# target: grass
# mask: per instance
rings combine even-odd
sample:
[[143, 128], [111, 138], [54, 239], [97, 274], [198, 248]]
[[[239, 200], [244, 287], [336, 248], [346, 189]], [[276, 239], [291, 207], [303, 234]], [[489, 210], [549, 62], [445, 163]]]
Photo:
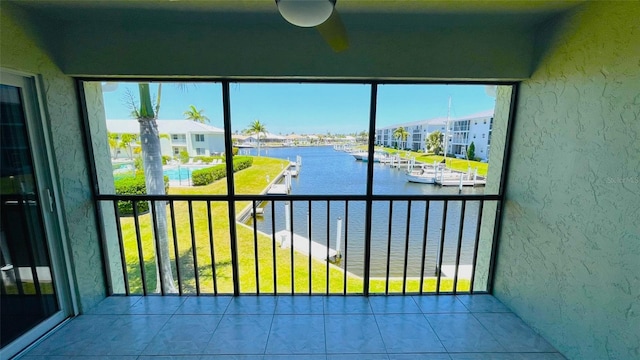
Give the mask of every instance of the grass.
[[[205, 201], [192, 202], [193, 219], [190, 219], [189, 204], [184, 201], [175, 201], [174, 205], [175, 223], [171, 223], [171, 208], [167, 205], [167, 216], [169, 220], [169, 249], [171, 256], [174, 279], [180, 281], [182, 293], [196, 293], [196, 273], [202, 293], [233, 293], [233, 279], [231, 257], [231, 244], [228, 208], [225, 201], [211, 201], [210, 206], [212, 239], [209, 238], [209, 212]], [[271, 237], [259, 232], [254, 240], [253, 228], [237, 223], [237, 237], [239, 284], [240, 293], [292, 293], [342, 293], [345, 287], [345, 275], [342, 270], [325, 262], [274, 245]], [[261, 157], [255, 157], [251, 167], [234, 174], [236, 194], [255, 194], [263, 191], [267, 183], [266, 178], [274, 179], [287, 164], [286, 160]], [[129, 285], [131, 293], [143, 293], [134, 217], [121, 218], [121, 224]], [[138, 217], [147, 291], [152, 293], [156, 288], [156, 270], [151, 216], [147, 214]], [[226, 177], [206, 186], [187, 188], [171, 188], [169, 194], [226, 194]], [[348, 293], [363, 293], [363, 278], [347, 273], [346, 278], [346, 289]], [[370, 279], [370, 293], [384, 293], [386, 284], [384, 279]], [[423, 283], [424, 291], [433, 293], [436, 289], [436, 278], [425, 278]], [[420, 279], [407, 279], [406, 292], [418, 292]], [[389, 292], [402, 292], [403, 285], [401, 280], [389, 280]], [[453, 291], [453, 280], [442, 278], [440, 291]], [[459, 291], [469, 291], [469, 280], [460, 279], [457, 286]], [[236, 216], [249, 202], [236, 202]], [[330, 278], [327, 284], [327, 269]], [[176, 234], [174, 242], [173, 226]]]

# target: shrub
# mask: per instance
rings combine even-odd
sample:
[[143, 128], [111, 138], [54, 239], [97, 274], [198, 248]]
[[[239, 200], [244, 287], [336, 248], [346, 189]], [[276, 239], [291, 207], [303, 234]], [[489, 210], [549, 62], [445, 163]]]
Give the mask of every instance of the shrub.
[[187, 163], [189, 160], [189, 153], [185, 150], [181, 150], [179, 153], [179, 158], [182, 163]]
[[473, 141], [472, 141], [470, 145], [468, 146], [467, 151], [467, 159], [474, 159], [475, 157], [475, 145]]
[[214, 158], [214, 156], [203, 156], [201, 155], [193, 157], [194, 161], [198, 161], [198, 160], [206, 163], [210, 163]]
[[[135, 176], [129, 176], [118, 179], [114, 181], [116, 195], [143, 195], [147, 194], [144, 174], [140, 171], [137, 171]], [[118, 209], [121, 216], [126, 215], [133, 215], [133, 205], [131, 201], [118, 201]], [[146, 201], [137, 202], [138, 213], [141, 214], [149, 211], [149, 203]], [[167, 193], [169, 188], [169, 177], [164, 176], [165, 193]]]
[[[121, 195], [142, 195], [146, 194], [145, 178], [142, 176], [133, 176], [129, 177], [125, 177], [114, 181], [116, 194]], [[118, 201], [118, 208], [120, 215], [129, 215], [133, 214], [133, 205], [131, 201]], [[137, 202], [137, 207], [138, 213], [146, 213], [149, 209], [149, 205], [147, 201]]]
[[191, 175], [192, 183], [195, 186], [201, 186], [209, 184], [226, 176], [226, 165], [222, 164], [198, 170], [194, 170]]
[[[226, 164], [220, 164], [214, 166], [193, 171], [191, 175], [192, 183], [195, 186], [200, 186], [207, 185], [226, 176]], [[245, 169], [252, 166], [253, 158], [248, 156], [239, 156], [233, 158], [233, 168], [235, 172]]]
[[172, 160], [171, 159], [171, 157], [166, 155], [163, 155], [162, 158], [162, 165], [166, 165], [168, 161]]
[[238, 156], [233, 158], [233, 166], [234, 172], [236, 172], [247, 168], [251, 166], [253, 162], [253, 158], [249, 156]]
[[194, 160], [198, 161], [199, 160], [205, 163], [210, 163], [215, 160], [219, 159], [223, 161], [224, 163], [224, 157], [222, 156], [196, 156], [195, 155]]
[[142, 171], [144, 166], [143, 160], [142, 157], [139, 156], [134, 159], [134, 165], [136, 170], [138, 170]]
[[232, 149], [232, 156], [234, 156], [238, 155], [239, 149], [240, 148], [234, 147]]

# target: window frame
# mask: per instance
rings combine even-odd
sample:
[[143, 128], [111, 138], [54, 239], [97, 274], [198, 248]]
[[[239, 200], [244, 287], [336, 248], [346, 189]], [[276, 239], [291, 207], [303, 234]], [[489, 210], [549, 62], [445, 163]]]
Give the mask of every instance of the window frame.
[[[492, 293], [497, 244], [500, 234], [507, 177], [510, 165], [510, 157], [520, 81], [496, 81], [479, 79], [475, 81], [439, 81], [416, 79], [393, 80], [308, 78], [268, 78], [252, 77], [248, 78], [220, 77], [171, 79], [135, 77], [120, 77], [121, 82], [208, 83], [220, 83], [222, 87], [224, 134], [227, 177], [227, 194], [212, 196], [211, 197], [228, 203], [231, 239], [237, 239], [235, 220], [235, 202], [260, 198], [278, 199], [278, 196], [263, 195], [259, 196], [236, 194], [234, 188], [233, 164], [231, 160], [233, 146], [231, 124], [230, 83], [316, 83], [339, 84], [362, 84], [370, 86], [371, 92], [368, 137], [368, 155], [373, 159], [376, 142], [376, 120], [378, 85], [488, 85], [511, 86], [511, 93], [505, 137], [504, 154], [497, 193], [489, 195], [457, 195], [461, 200], [479, 198], [498, 201], [497, 210], [494, 226], [487, 280], [487, 292]], [[423, 200], [435, 200], [452, 196], [428, 195], [413, 195], [409, 196], [395, 195], [374, 195], [373, 190], [373, 178], [374, 162], [368, 162], [366, 195], [352, 195], [339, 197], [366, 202], [365, 221], [370, 225], [372, 220], [372, 205], [374, 201], [390, 199]], [[100, 77], [75, 77], [76, 87], [83, 120], [86, 141], [91, 144], [91, 134], [84, 88], [84, 82], [114, 81], [110, 78]], [[100, 200], [111, 200], [114, 195], [100, 194], [97, 171], [93, 150], [89, 149], [87, 155], [94, 189], [93, 193], [94, 207], [99, 225], [103, 227], [100, 212]], [[365, 237], [365, 254], [364, 295], [369, 296], [369, 271], [371, 236], [370, 231]], [[232, 240], [231, 250], [234, 280], [238, 278], [237, 244]], [[298, 198], [311, 199], [331, 199], [332, 195], [308, 196], [291, 196], [292, 201]], [[238, 283], [234, 281], [234, 295], [240, 295]], [[104, 243], [105, 234], [103, 230], [100, 234]], [[193, 199], [200, 197], [194, 194]]]

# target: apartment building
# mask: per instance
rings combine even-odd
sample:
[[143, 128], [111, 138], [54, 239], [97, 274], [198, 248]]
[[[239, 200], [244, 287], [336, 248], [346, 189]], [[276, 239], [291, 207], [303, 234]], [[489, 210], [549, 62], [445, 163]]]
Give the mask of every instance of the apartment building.
[[[439, 131], [444, 134], [448, 124], [448, 140], [442, 145], [447, 147], [447, 153], [460, 158], [465, 158], [468, 147], [473, 141], [475, 148], [475, 157], [487, 162], [489, 156], [494, 110], [485, 111], [461, 117], [449, 119], [443, 117], [398, 124], [376, 129], [376, 145], [395, 147], [417, 151], [428, 151], [427, 139], [432, 132]], [[394, 130], [403, 126], [409, 135], [406, 141], [394, 137]]]
[[[157, 120], [159, 133], [161, 134], [160, 142], [163, 156], [177, 156], [183, 151], [187, 151], [190, 157], [199, 156], [206, 156], [220, 154], [224, 152], [224, 132], [222, 129], [209, 125], [189, 120]], [[116, 134], [139, 134], [139, 125], [137, 120], [106, 120], [108, 132]], [[125, 149], [118, 149], [115, 153], [115, 158], [127, 158], [131, 156]], [[139, 147], [139, 145], [134, 143], [131, 147]]]

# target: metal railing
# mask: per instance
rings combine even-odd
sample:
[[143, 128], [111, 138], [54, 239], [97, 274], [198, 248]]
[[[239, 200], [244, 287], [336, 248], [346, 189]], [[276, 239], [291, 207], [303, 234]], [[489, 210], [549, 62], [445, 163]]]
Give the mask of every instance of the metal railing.
[[[346, 196], [194, 195], [99, 195], [107, 242], [117, 240], [117, 247], [106, 243], [104, 248], [117, 249], [108, 254], [108, 267], [112, 273], [110, 287], [112, 293], [131, 294], [169, 293], [186, 294], [320, 294], [331, 295], [382, 294], [447, 294], [488, 292], [488, 277], [493, 263], [494, 221], [500, 200], [499, 195], [429, 195], [421, 196], [361, 195]], [[162, 285], [163, 280], [173, 282], [173, 287]]]

